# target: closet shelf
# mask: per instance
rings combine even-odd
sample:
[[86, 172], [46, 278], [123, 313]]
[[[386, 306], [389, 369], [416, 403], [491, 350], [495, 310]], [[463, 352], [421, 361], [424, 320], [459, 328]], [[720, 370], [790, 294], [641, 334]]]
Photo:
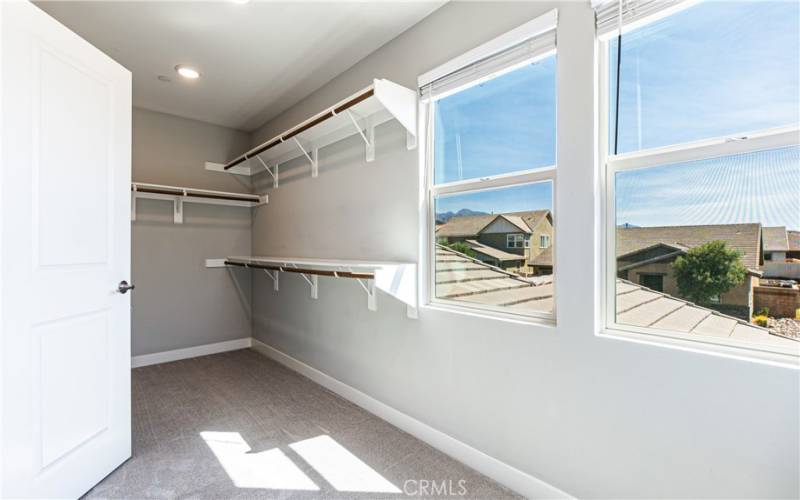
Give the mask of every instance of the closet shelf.
[[245, 207], [254, 207], [268, 202], [268, 196], [251, 194], [219, 191], [147, 183], [133, 182], [131, 186], [131, 220], [136, 221], [136, 201], [140, 198], [154, 199], [172, 201], [173, 203], [174, 222], [180, 225], [183, 221], [183, 203], [194, 203]]
[[294, 257], [270, 257], [260, 256], [248, 257], [233, 256], [222, 259], [206, 259], [206, 267], [238, 267], [261, 270], [272, 280], [275, 292], [279, 290], [279, 279], [280, 273], [300, 274], [310, 287], [311, 299], [318, 299], [318, 276], [355, 279], [367, 294], [368, 309], [377, 310], [376, 288], [406, 304], [408, 317], [417, 319], [417, 276], [416, 263], [298, 258]]
[[376, 126], [389, 120], [396, 119], [406, 129], [408, 150], [417, 146], [417, 93], [412, 90], [384, 79], [375, 79], [372, 85], [300, 123], [224, 164], [206, 162], [206, 169], [246, 175], [252, 175], [266, 170], [272, 177], [274, 188], [279, 186], [278, 166], [293, 159], [305, 157], [312, 167], [312, 177], [317, 177], [319, 164], [318, 149], [354, 135], [360, 135], [366, 146], [366, 162], [374, 160], [375, 145], [374, 130]]

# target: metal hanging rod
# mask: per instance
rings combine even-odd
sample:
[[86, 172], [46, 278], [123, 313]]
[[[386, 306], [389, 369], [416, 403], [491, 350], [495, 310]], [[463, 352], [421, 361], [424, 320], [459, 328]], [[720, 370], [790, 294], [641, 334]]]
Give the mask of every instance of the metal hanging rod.
[[249, 263], [244, 263], [234, 262], [226, 260], [224, 264], [228, 266], [235, 266], [239, 267], [260, 269], [311, 275], [324, 276], [341, 278], [364, 279], [374, 279], [374, 273], [367, 273], [347, 271], [340, 271], [313, 269], [272, 265]]
[[350, 98], [343, 103], [335, 106], [307, 120], [296, 127], [250, 150], [225, 164], [223, 168], [226, 170], [245, 162], [250, 158], [254, 157], [275, 146], [293, 138], [305, 131], [325, 121], [371, 97], [374, 95], [374, 87], [370, 87], [358, 94]]

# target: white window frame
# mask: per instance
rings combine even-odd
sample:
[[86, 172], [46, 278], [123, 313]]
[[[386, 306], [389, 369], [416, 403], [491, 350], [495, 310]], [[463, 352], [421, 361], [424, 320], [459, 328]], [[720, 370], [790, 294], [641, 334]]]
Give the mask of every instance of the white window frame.
[[540, 234], [540, 238], [539, 247], [541, 249], [545, 249], [549, 247], [550, 245], [550, 235], [546, 234]]
[[[757, 359], [761, 361], [796, 364], [800, 348], [784, 348], [777, 346], [761, 346], [733, 339], [720, 339], [709, 336], [690, 335], [681, 332], [639, 327], [617, 323], [615, 306], [616, 288], [616, 264], [615, 239], [616, 235], [615, 188], [615, 174], [620, 172], [762, 151], [800, 145], [800, 126], [788, 126], [731, 135], [613, 155], [609, 150], [610, 72], [608, 52], [610, 41], [617, 32], [598, 38], [598, 142], [602, 185], [601, 190], [604, 226], [601, 231], [603, 254], [602, 263], [604, 280], [602, 316], [603, 324], [602, 335], [670, 346], [703, 352], [721, 353], [743, 359]], [[649, 19], [637, 21], [635, 28], [664, 17], [662, 12]], [[629, 31], [633, 27], [625, 26], [622, 33]]]
[[[441, 99], [534, 62], [558, 54], [555, 48], [523, 62], [509, 66], [488, 76], [478, 78], [468, 84], [431, 99], [420, 99], [420, 125], [423, 132], [425, 148], [421, 153], [422, 183], [421, 187], [425, 204], [422, 210], [422, 225], [425, 229], [425, 234], [421, 239], [422, 253], [425, 257], [421, 282], [426, 284], [426, 290], [421, 293], [424, 305], [457, 312], [497, 319], [554, 325], [556, 316], [555, 300], [552, 313], [510, 311], [502, 307], [469, 303], [461, 301], [436, 297], [435, 271], [436, 253], [435, 218], [435, 199], [440, 196], [471, 193], [550, 181], [552, 206], [551, 211], [556, 205], [556, 163], [552, 165], [479, 178], [435, 184], [434, 161], [434, 129], [432, 125], [436, 102]], [[507, 47], [512, 46], [555, 26], [558, 12], [553, 10], [450, 61], [418, 78], [421, 87], [439, 77], [460, 69], [474, 62], [491, 56]], [[557, 293], [555, 273], [553, 279], [553, 295]], [[556, 87], [556, 107], [558, 107], [558, 91]]]
[[515, 249], [520, 248], [524, 248], [524, 235], [521, 233], [510, 233], [506, 235], [506, 247]]

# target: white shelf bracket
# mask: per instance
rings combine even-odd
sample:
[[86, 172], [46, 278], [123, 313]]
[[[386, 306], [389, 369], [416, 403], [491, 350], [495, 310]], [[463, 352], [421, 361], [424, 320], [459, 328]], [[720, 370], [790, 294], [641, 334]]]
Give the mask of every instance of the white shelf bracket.
[[417, 139], [415, 135], [407, 131], [406, 134], [406, 144], [407, 150], [412, 150], [416, 148], [417, 146]]
[[374, 161], [375, 157], [375, 126], [368, 120], [366, 129], [367, 133], [367, 137], [370, 143], [366, 147], [366, 154], [365, 156], [366, 162], [370, 162]]
[[350, 110], [345, 110], [346, 113], [359, 134], [365, 142], [366, 152], [366, 161], [369, 162], [373, 161], [375, 156], [375, 126], [368, 120], [363, 120], [365, 124], [364, 127], [361, 126], [355, 116]]
[[266, 269], [263, 269], [264, 273], [272, 279], [275, 291], [279, 291], [279, 272], [280, 271], [276, 270], [272, 272]]
[[312, 169], [312, 177], [315, 178], [318, 176], [318, 148], [311, 148], [311, 154], [305, 149], [296, 136], [292, 138], [305, 157], [307, 158], [311, 165]]
[[136, 197], [137, 186], [135, 185], [134, 184], [131, 193], [131, 221], [136, 221], [136, 213], [137, 195]]
[[[311, 299], [318, 299], [318, 275], [309, 275], [305, 273], [300, 273], [304, 280], [310, 285], [311, 289]], [[299, 267], [295, 264], [292, 264], [292, 267], [296, 268]]]
[[373, 279], [363, 280], [359, 278], [357, 280], [358, 282], [367, 294], [368, 309], [372, 311], [376, 311], [377, 309], [376, 295], [375, 280]]
[[276, 163], [274, 167], [274, 172], [259, 156], [255, 156], [259, 161], [267, 172], [272, 176], [273, 180], [273, 187], [278, 189], [279, 185], [279, 171], [278, 173], [279, 164]]
[[174, 213], [174, 224], [183, 224], [183, 198], [180, 196], [175, 196], [173, 203]]

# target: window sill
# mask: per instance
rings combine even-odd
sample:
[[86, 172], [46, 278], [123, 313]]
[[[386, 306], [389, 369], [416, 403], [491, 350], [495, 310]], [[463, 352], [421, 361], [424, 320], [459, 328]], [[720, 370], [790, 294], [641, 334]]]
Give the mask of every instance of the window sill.
[[422, 309], [448, 313], [453, 313], [466, 316], [521, 325], [542, 327], [550, 330], [554, 330], [556, 323], [555, 318], [550, 318], [518, 315], [472, 308], [468, 307], [461, 307], [456, 305], [437, 302], [430, 302], [422, 306]]
[[652, 333], [644, 333], [616, 328], [604, 328], [597, 333], [598, 337], [639, 343], [653, 346], [662, 347], [715, 356], [793, 369], [800, 370], [800, 357], [793, 355], [721, 344], [706, 342], [700, 339], [696, 340], [680, 338], [671, 336], [667, 333], [663, 335]]

